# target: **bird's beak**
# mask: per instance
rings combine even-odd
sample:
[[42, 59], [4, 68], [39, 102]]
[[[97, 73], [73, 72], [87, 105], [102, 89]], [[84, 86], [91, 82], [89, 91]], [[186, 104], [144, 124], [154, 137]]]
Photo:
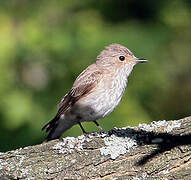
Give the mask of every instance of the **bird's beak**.
[[148, 60], [143, 58], [139, 58], [135, 59], [135, 62], [138, 63], [143, 63], [148, 62]]

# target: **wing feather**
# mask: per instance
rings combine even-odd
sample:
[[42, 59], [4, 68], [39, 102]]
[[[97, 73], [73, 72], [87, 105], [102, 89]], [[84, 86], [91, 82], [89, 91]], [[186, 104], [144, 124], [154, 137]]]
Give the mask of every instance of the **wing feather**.
[[42, 129], [43, 131], [45, 128], [46, 132], [47, 132], [51, 130], [53, 133], [57, 125], [58, 121], [63, 114], [72, 107], [72, 105], [76, 102], [82, 97], [88, 94], [91, 90], [95, 88], [101, 79], [102, 77], [102, 71], [99, 70], [96, 66], [96, 64], [92, 64], [79, 75], [75, 81], [72, 88], [64, 97], [60, 102], [58, 111], [56, 115], [50, 122], [45, 125]]
[[[59, 105], [59, 109], [57, 115], [55, 116], [59, 117], [63, 114], [76, 102], [82, 97], [84, 96], [97, 86], [98, 82], [101, 80], [102, 76], [102, 72], [93, 66], [94, 67], [90, 66], [80, 74], [74, 83], [72, 88], [69, 92], [69, 93], [64, 96]], [[93, 65], [95, 65], [94, 63]]]

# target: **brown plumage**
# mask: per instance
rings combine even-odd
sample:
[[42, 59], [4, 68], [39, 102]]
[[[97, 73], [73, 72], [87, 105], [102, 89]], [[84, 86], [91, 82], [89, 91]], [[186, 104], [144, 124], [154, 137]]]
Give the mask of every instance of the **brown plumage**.
[[80, 122], [87, 121], [94, 121], [95, 124], [101, 128], [96, 121], [98, 119], [104, 117], [110, 113], [117, 106], [120, 101], [125, 89], [127, 82], [127, 78], [131, 72], [135, 64], [139, 62], [146, 62], [146, 60], [139, 60], [134, 56], [132, 52], [125, 47], [121, 45], [117, 44], [112, 44], [100, 53], [97, 58], [95, 63], [89, 66], [78, 76], [73, 85], [71, 89], [64, 97], [60, 102], [58, 111], [56, 115], [49, 123], [45, 125], [42, 129], [50, 132], [47, 138], [47, 140], [55, 139], [60, 137], [62, 133], [74, 125], [78, 123], [84, 132], [85, 132]]

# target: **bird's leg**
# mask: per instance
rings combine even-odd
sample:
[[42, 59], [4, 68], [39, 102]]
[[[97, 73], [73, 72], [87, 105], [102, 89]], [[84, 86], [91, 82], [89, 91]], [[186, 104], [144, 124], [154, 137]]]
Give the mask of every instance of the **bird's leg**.
[[88, 134], [87, 133], [79, 121], [78, 123], [81, 129], [84, 134]]
[[97, 121], [94, 121], [94, 122], [98, 128], [99, 128], [101, 132], [106, 132], [103, 127], [100, 126]]

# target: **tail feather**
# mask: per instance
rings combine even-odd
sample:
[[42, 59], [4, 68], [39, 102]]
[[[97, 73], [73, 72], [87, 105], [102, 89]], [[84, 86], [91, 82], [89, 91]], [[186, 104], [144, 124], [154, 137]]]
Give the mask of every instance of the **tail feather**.
[[55, 116], [53, 119], [43, 126], [42, 131], [45, 130], [46, 132], [50, 132], [49, 133], [46, 139], [48, 142], [50, 140], [59, 138], [59, 136], [54, 136], [53, 138], [53, 135], [55, 132], [58, 125], [58, 123], [59, 117]]
[[57, 133], [56, 128], [57, 130], [58, 124], [56, 124], [53, 126], [52, 127], [47, 137], [46, 136], [46, 141], [50, 141], [51, 140], [60, 138], [61, 134], [62, 133]]
[[52, 126], [53, 128], [57, 123], [60, 118], [57, 116], [54, 117], [54, 118], [42, 127], [42, 132], [44, 129], [47, 133], [51, 128], [52, 130]]
[[48, 137], [47, 135], [46, 141], [50, 141], [51, 140], [60, 138], [60, 137], [62, 134], [63, 133], [68, 129], [72, 127], [72, 126], [76, 124], [75, 122], [64, 118], [60, 119], [60, 118], [61, 117], [57, 116], [54, 118], [41, 129], [44, 130], [47, 132], [49, 132]]

